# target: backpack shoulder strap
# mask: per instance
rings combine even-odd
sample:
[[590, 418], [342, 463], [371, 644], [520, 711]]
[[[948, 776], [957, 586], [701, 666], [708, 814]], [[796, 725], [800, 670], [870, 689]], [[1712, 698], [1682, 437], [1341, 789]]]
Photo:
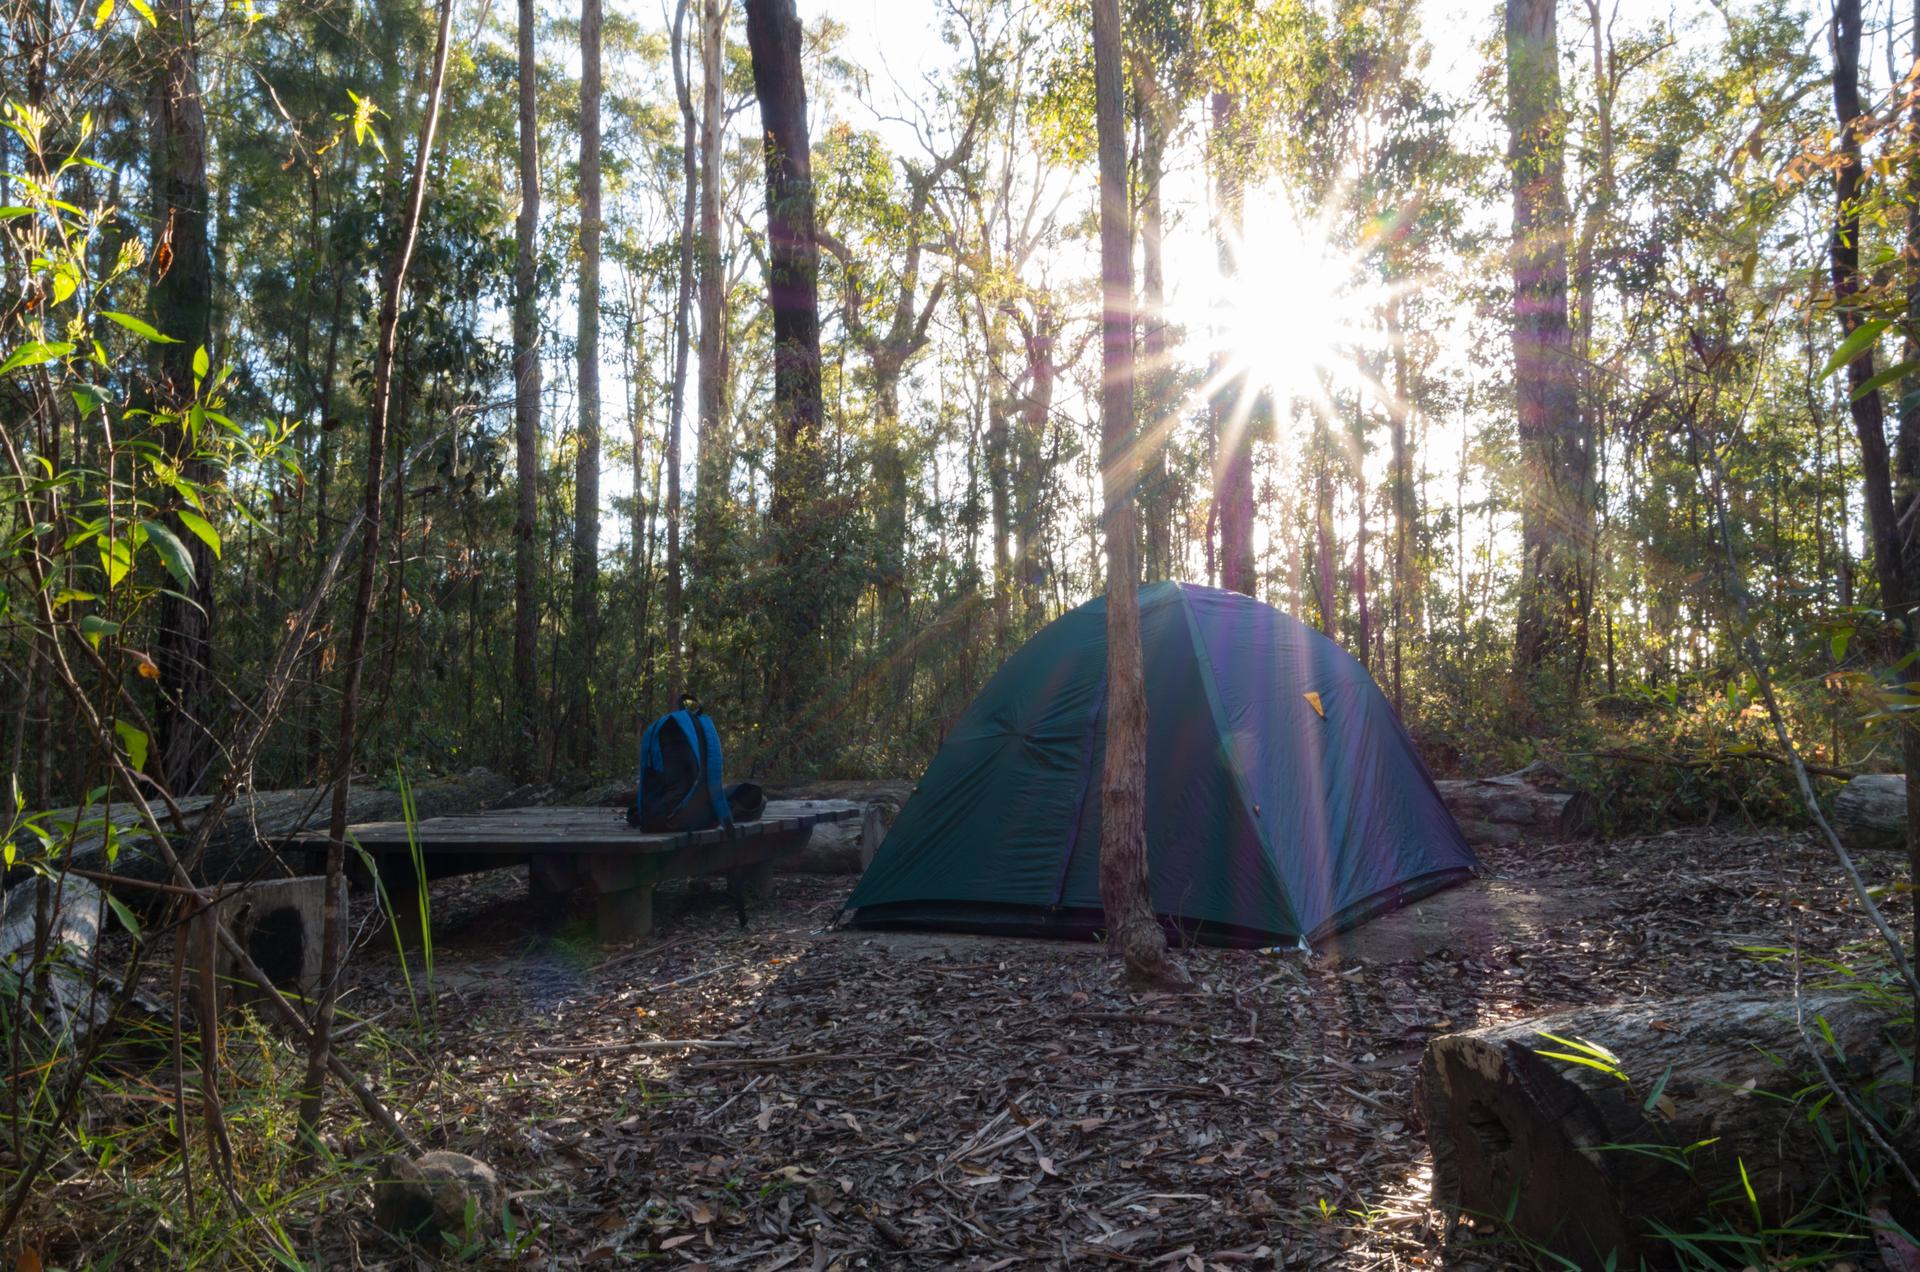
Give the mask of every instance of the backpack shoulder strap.
[[723, 788], [723, 763], [721, 747], [717, 731], [709, 715], [701, 713], [699, 720], [702, 743], [701, 748], [705, 780], [713, 809], [722, 826], [730, 827], [733, 823], [731, 810]]

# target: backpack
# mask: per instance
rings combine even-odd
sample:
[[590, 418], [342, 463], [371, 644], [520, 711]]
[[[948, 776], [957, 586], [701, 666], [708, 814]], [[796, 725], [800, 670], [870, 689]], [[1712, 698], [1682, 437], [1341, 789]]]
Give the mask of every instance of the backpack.
[[711, 718], [690, 698], [684, 698], [682, 708], [656, 719], [642, 734], [636, 799], [627, 816], [629, 823], [649, 832], [691, 831], [732, 824], [732, 812], [722, 783], [723, 759], [719, 737]]

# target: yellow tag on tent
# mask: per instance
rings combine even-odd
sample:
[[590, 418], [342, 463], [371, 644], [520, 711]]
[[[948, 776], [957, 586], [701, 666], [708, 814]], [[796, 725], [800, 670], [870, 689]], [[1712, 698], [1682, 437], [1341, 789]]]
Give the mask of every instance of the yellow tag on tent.
[[1325, 712], [1320, 695], [1316, 692], [1310, 690], [1302, 695], [1320, 718], [1325, 719]]

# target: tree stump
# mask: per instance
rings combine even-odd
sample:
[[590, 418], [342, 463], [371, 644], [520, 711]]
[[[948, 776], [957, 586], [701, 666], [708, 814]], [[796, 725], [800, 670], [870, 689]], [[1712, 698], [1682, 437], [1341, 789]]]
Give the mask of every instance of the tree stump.
[[1835, 831], [1851, 849], [1899, 849], [1905, 846], [1907, 810], [1906, 778], [1899, 774], [1873, 774], [1851, 778], [1835, 797], [1832, 820]]
[[[230, 893], [193, 919], [190, 939], [196, 967], [210, 958], [222, 1006], [230, 1007], [257, 998], [260, 991], [238, 972], [234, 959], [217, 940], [216, 925], [226, 927], [258, 966], [279, 987], [296, 989], [305, 994], [317, 989], [322, 968], [323, 918], [326, 879], [322, 876], [306, 876], [292, 879], [259, 881]], [[344, 878], [338, 904], [345, 913]]]
[[[1418, 1097], [1434, 1159], [1434, 1205], [1450, 1213], [1502, 1219], [1506, 1230], [1584, 1267], [1633, 1266], [1643, 1256], [1659, 1267], [1673, 1257], [1654, 1234], [1656, 1221], [1684, 1230], [1732, 1197], [1739, 1216], [1751, 1220], [1740, 1174], [1743, 1165], [1767, 1223], [1788, 1219], [1829, 1184], [1833, 1165], [1803, 1107], [1791, 1102], [1814, 1072], [1789, 999], [1728, 995], [1580, 1010], [1436, 1038], [1421, 1064]], [[1853, 998], [1827, 995], [1804, 1000], [1807, 1029], [1824, 1016], [1846, 1061], [1828, 1057], [1833, 1070], [1856, 1081], [1906, 1078], [1899, 1049], [1884, 1036], [1885, 1019]], [[1617, 1072], [1541, 1053], [1581, 1054], [1545, 1036], [1585, 1040], [1617, 1056]]]

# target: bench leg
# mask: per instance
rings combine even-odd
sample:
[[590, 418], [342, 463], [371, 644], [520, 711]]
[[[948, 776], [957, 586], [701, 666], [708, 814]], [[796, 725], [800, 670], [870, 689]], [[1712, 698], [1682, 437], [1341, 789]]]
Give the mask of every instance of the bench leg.
[[772, 858], [737, 868], [729, 873], [730, 890], [736, 891], [740, 900], [747, 904], [760, 904], [771, 896], [777, 863]]
[[600, 940], [609, 942], [643, 938], [652, 932], [652, 887], [642, 886], [601, 892], [596, 894], [596, 916], [597, 934]]

